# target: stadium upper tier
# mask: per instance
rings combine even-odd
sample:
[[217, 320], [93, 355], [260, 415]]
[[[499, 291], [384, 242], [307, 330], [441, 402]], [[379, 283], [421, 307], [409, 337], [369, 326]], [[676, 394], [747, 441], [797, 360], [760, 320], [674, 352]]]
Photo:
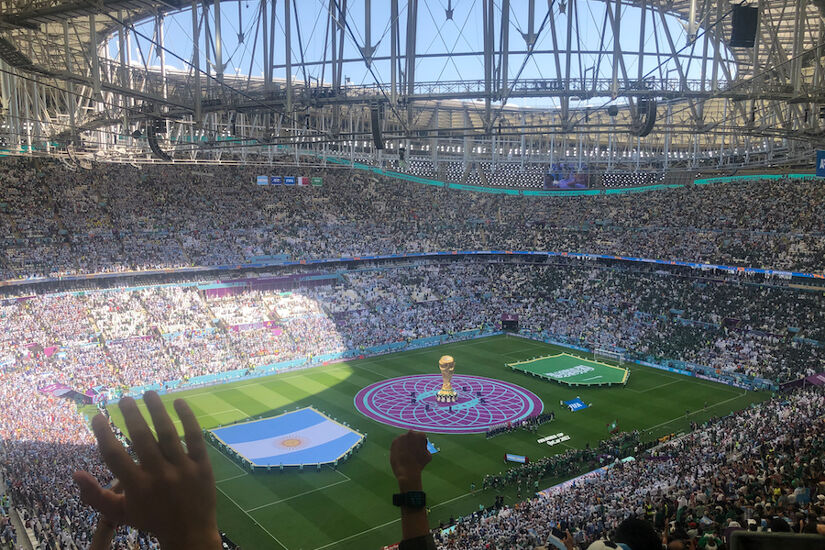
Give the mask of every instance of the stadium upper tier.
[[134, 271], [195, 266], [240, 266], [262, 256], [297, 260], [338, 258], [378, 254], [459, 250], [531, 250], [621, 255], [664, 260], [682, 260], [825, 274], [825, 185], [820, 181], [753, 181], [682, 188], [627, 195], [551, 197], [498, 196], [439, 188], [387, 178], [355, 170], [304, 171], [305, 176], [322, 175], [323, 186], [257, 186], [255, 168], [228, 167], [192, 168], [168, 166], [137, 168], [120, 165], [97, 165], [90, 171], [71, 172], [55, 162], [32, 163], [12, 160], [2, 163], [0, 215], [4, 253], [0, 265], [0, 280], [85, 273]]

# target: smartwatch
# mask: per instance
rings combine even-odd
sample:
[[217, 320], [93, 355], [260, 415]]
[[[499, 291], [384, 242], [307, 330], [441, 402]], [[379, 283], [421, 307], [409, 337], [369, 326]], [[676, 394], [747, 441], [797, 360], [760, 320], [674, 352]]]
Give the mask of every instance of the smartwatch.
[[392, 498], [393, 505], [403, 507], [415, 509], [420, 509], [425, 507], [426, 503], [425, 493], [422, 491], [410, 491], [405, 493], [399, 493], [393, 494], [393, 500]]

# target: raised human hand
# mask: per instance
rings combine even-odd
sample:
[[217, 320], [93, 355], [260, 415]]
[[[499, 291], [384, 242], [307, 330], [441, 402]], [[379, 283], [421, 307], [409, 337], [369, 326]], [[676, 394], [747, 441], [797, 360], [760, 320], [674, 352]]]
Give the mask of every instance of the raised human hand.
[[143, 396], [156, 430], [156, 440], [133, 399], [128, 397], [121, 400], [120, 405], [139, 463], [134, 462], [112, 432], [106, 418], [98, 414], [92, 421], [92, 427], [104, 460], [119, 481], [122, 493], [102, 488], [96, 479], [87, 472], [79, 471], [72, 476], [80, 488], [82, 500], [99, 511], [109, 522], [129, 525], [154, 534], [164, 550], [192, 549], [217, 550], [222, 546], [217, 527], [215, 482], [200, 426], [188, 405], [180, 398], [173, 404], [183, 425], [186, 444], [185, 451], [177, 432], [158, 395], [150, 391]]
[[406, 434], [396, 437], [391, 444], [390, 455], [390, 461], [392, 469], [402, 491], [421, 490], [421, 474], [426, 465], [431, 461], [432, 457], [427, 448], [427, 439], [424, 433], [410, 430]]

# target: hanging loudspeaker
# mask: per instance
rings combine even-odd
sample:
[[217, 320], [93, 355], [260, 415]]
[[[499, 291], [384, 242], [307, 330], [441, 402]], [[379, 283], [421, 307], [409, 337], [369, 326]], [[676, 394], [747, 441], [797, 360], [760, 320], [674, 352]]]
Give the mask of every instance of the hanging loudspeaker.
[[377, 150], [384, 150], [384, 143], [382, 137], [380, 123], [380, 119], [379, 106], [374, 104], [371, 108], [371, 127], [374, 145]]
[[731, 37], [729, 47], [740, 47], [753, 48], [755, 44], [758, 16], [758, 8], [738, 5], [734, 5], [732, 9], [732, 26]]
[[158, 159], [169, 162], [173, 159], [164, 151], [160, 147], [157, 140], [157, 135], [155, 132], [155, 125], [151, 123], [146, 124], [147, 136], [147, 140], [151, 150]]
[[639, 137], [645, 137], [650, 134], [656, 121], [657, 113], [656, 99], [650, 98], [647, 102], [646, 106], [647, 110], [645, 122], [640, 131]]

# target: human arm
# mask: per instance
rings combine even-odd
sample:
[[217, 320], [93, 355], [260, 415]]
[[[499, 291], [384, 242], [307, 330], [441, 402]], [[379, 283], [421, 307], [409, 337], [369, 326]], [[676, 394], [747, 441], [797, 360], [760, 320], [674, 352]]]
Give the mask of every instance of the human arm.
[[88, 472], [78, 471], [73, 478], [80, 488], [82, 500], [98, 511], [112, 524], [126, 524], [155, 534], [163, 550], [180, 550], [194, 548], [206, 550], [221, 549], [221, 541], [217, 527], [215, 482], [200, 427], [189, 406], [181, 398], [175, 401], [174, 406], [184, 428], [186, 451], [182, 446], [176, 430], [159, 397], [155, 392], [146, 392], [144, 399], [159, 437], [154, 437], [133, 399], [128, 397], [121, 400], [120, 405], [139, 463], [134, 462], [112, 432], [105, 416], [97, 415], [92, 422], [92, 427], [104, 460], [119, 481], [123, 490], [121, 495], [110, 489], [104, 489]]
[[[392, 442], [390, 452], [390, 463], [401, 493], [423, 490], [422, 475], [423, 468], [431, 461], [431, 456], [427, 448], [426, 436], [422, 432], [411, 431], [399, 436]], [[429, 536], [429, 526], [425, 507], [419, 508], [412, 508], [401, 506], [402, 537], [405, 540]]]

